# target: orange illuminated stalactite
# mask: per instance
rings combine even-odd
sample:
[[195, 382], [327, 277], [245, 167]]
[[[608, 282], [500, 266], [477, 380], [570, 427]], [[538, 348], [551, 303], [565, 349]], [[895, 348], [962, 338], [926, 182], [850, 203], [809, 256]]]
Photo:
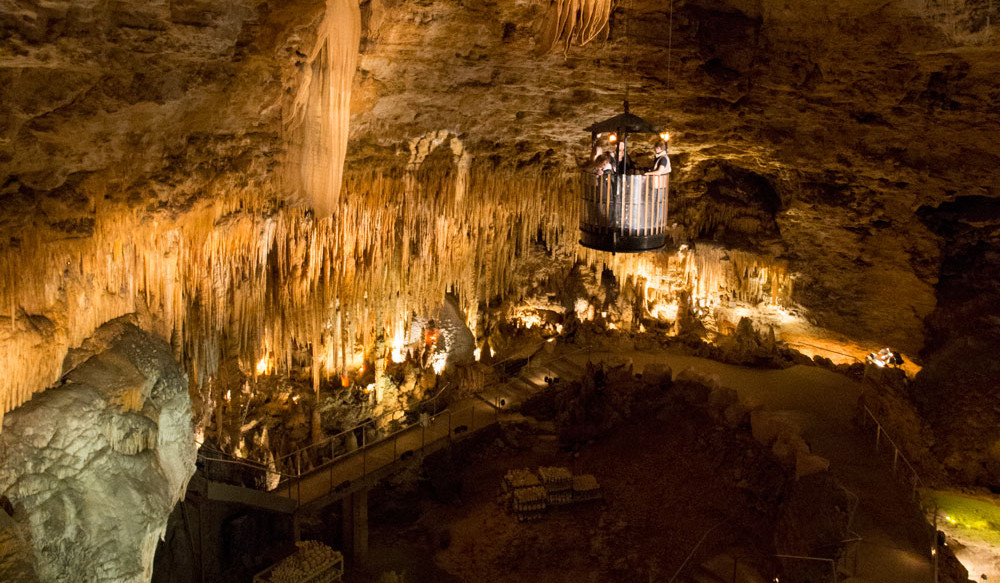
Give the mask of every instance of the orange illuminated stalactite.
[[439, 338], [440, 332], [439, 330], [427, 330], [425, 333], [425, 345], [429, 347], [435, 346]]

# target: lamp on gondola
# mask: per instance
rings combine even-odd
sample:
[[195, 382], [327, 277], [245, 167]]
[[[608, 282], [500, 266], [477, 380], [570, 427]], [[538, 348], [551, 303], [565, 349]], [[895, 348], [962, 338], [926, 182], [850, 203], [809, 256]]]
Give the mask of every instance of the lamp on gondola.
[[[669, 174], [649, 175], [637, 174], [630, 168], [626, 154], [620, 164], [615, 164], [614, 172], [584, 172], [582, 179], [581, 216], [580, 221], [581, 245], [593, 249], [613, 252], [639, 252], [657, 249], [665, 244], [668, 209]], [[626, 153], [630, 134], [654, 134], [664, 141], [670, 138], [666, 132], [630, 112], [626, 99], [623, 113], [588, 127], [592, 138], [592, 152], [596, 149], [599, 134], [609, 133], [608, 142], [613, 143], [620, 139]]]

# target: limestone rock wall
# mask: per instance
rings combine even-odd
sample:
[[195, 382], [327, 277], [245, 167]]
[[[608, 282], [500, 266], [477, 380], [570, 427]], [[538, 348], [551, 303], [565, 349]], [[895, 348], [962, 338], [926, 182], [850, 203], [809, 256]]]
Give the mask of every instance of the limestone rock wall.
[[970, 50], [938, 29], [936, 2], [879, 3], [851, 0], [825, 3], [691, 0], [672, 3], [673, 8], [646, 2], [621, 3], [613, 10], [609, 40], [539, 56], [533, 54], [543, 22], [542, 3], [371, 3], [355, 93], [352, 152], [354, 163], [395, 155], [392, 141], [446, 128], [459, 134], [474, 155], [517, 166], [537, 164], [568, 168], [588, 152], [584, 126], [619, 110], [628, 83], [632, 110], [671, 127], [674, 168], [671, 213], [690, 236], [764, 249], [790, 260], [798, 278], [796, 300], [807, 307], [819, 324], [860, 339], [887, 343], [915, 354], [922, 342], [922, 320], [933, 308], [938, 248], [913, 210], [926, 202], [945, 200], [956, 192], [988, 190], [998, 153], [984, 127], [963, 120], [998, 123], [991, 80], [995, 72], [994, 48]]
[[927, 339], [923, 354], [928, 363], [917, 377], [913, 387], [914, 398], [921, 414], [937, 432], [936, 452], [953, 478], [963, 483], [974, 483], [995, 488], [1000, 487], [1000, 397], [996, 389], [1000, 380], [1000, 364], [996, 357], [1000, 339], [1000, 222], [1000, 202], [995, 198], [973, 196], [961, 197], [933, 208], [920, 208], [920, 215], [942, 238], [942, 261], [937, 291], [939, 304], [927, 320]]
[[168, 345], [122, 319], [100, 328], [89, 347], [94, 352], [65, 376], [62, 381], [6, 417], [0, 439], [0, 493], [12, 502], [14, 525], [3, 524], [4, 538], [10, 538], [19, 530], [30, 545], [30, 554], [39, 581], [149, 582], [155, 550], [174, 504], [182, 498], [195, 467], [196, 451], [186, 377], [173, 359]]

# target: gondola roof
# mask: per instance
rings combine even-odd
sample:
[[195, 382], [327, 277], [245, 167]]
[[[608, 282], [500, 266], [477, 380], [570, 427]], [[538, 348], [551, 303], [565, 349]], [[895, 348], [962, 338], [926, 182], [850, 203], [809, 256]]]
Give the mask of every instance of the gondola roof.
[[662, 129], [637, 116], [626, 111], [607, 120], [595, 123], [585, 129], [590, 132], [594, 133], [615, 132], [640, 133], [660, 133]]

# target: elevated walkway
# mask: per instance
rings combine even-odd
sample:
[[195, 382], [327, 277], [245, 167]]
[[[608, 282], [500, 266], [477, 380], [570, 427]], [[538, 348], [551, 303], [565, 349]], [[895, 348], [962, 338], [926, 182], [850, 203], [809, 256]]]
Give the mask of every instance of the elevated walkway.
[[[256, 488], [207, 480], [205, 495], [212, 500], [239, 503], [264, 510], [292, 514], [295, 520], [297, 539], [299, 518], [303, 515], [343, 500], [344, 537], [355, 559], [363, 559], [367, 545], [367, 491], [384, 478], [400, 470], [406, 465], [451, 445], [497, 423], [505, 409], [521, 403], [546, 386], [545, 377], [566, 379], [582, 377], [583, 369], [577, 365], [564, 362], [568, 357], [582, 352], [578, 350], [558, 357], [529, 356], [519, 375], [504, 382], [488, 386], [472, 397], [454, 403], [436, 413], [433, 398], [417, 407], [421, 412], [430, 409], [416, 421], [374, 441], [365, 441], [371, 429], [369, 422], [280, 458], [272, 468], [245, 460], [225, 459], [199, 452], [200, 461], [236, 464], [256, 475]], [[349, 434], [361, 444], [349, 451]], [[278, 478], [277, 488], [267, 489], [266, 484]]]

